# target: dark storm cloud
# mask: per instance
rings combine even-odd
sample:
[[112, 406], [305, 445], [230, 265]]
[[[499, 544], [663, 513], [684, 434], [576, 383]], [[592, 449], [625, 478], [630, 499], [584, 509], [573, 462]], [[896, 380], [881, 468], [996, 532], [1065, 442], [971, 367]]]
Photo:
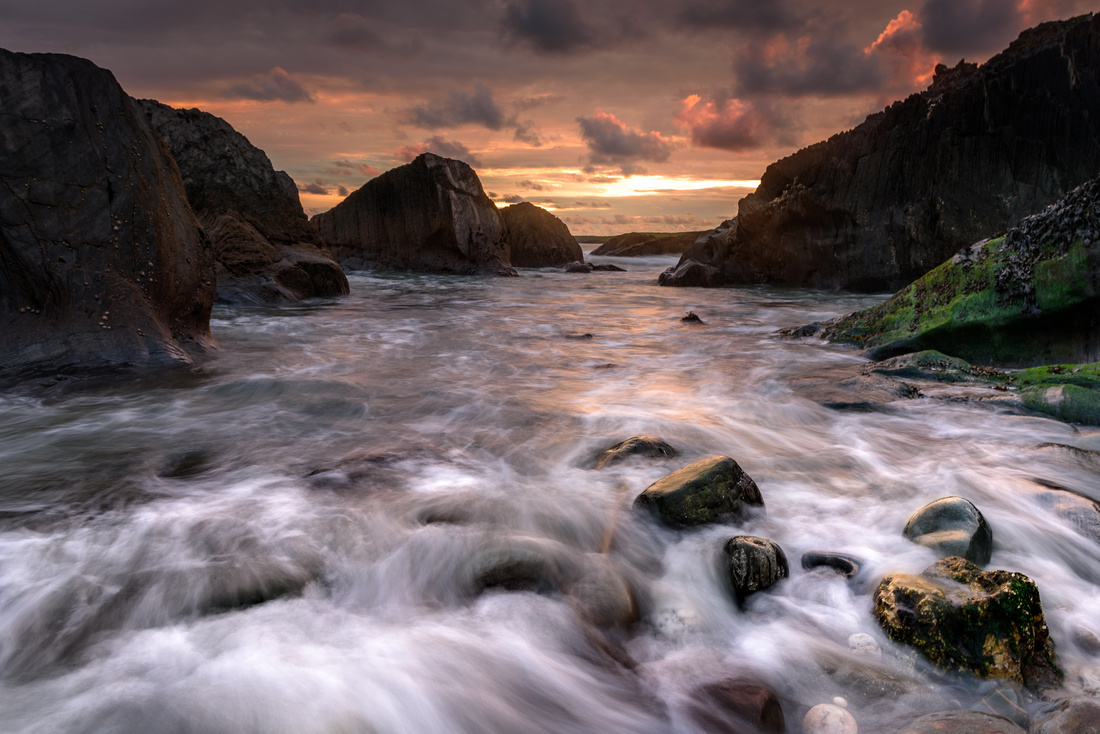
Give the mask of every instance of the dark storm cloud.
[[550, 188], [538, 182], [528, 180], [524, 180], [517, 183], [517, 187], [525, 190], [546, 191]]
[[540, 147], [543, 143], [535, 127], [535, 122], [531, 120], [527, 120], [520, 123], [518, 123], [512, 140], [518, 142], [523, 142], [533, 147]]
[[298, 189], [304, 193], [319, 195], [326, 195], [330, 193], [330, 185], [319, 179], [313, 182], [305, 184], [298, 184]]
[[522, 196], [514, 194], [505, 195], [501, 200], [509, 204], [515, 204], [524, 202], [525, 200]]
[[339, 196], [346, 197], [348, 196], [350, 192], [346, 187], [342, 185], [337, 185], [337, 193]]
[[308, 102], [312, 103], [316, 101], [311, 92], [301, 83], [280, 67], [274, 67], [269, 72], [254, 75], [244, 82], [233, 85], [223, 93], [226, 97], [247, 99], [261, 101]]
[[449, 141], [439, 136], [434, 136], [415, 146], [403, 146], [397, 152], [397, 157], [404, 162], [410, 162], [422, 153], [429, 152], [447, 158], [457, 159], [475, 167], [481, 165], [481, 160], [463, 144], [457, 141]]
[[793, 29], [803, 24], [802, 15], [789, 9], [786, 3], [779, 0], [699, 0], [688, 4], [678, 14], [678, 21], [685, 26], [701, 29], [708, 29], [717, 27], [728, 28], [744, 31], [776, 31]]
[[1016, 0], [971, 0], [967, 3], [956, 0], [928, 0], [919, 14], [923, 29], [924, 44], [932, 51], [963, 56], [968, 54], [997, 52], [1013, 40], [1023, 25], [1023, 19]]
[[338, 46], [360, 50], [371, 50], [385, 47], [385, 42], [371, 21], [356, 13], [341, 13], [331, 20], [328, 28], [327, 39]]
[[639, 163], [643, 161], [660, 163], [668, 160], [673, 149], [672, 142], [664, 138], [657, 132], [644, 133], [629, 127], [609, 113], [598, 111], [591, 117], [577, 117], [582, 137], [589, 149], [588, 160], [591, 166], [608, 165], [618, 165], [625, 176], [645, 172]]
[[567, 53], [594, 44], [591, 32], [586, 26], [573, 0], [517, 0], [506, 5], [502, 24], [506, 34], [513, 39], [529, 43], [533, 49], [540, 53], [553, 54]]
[[506, 123], [505, 115], [493, 98], [492, 90], [486, 85], [478, 84], [471, 93], [460, 89], [451, 89], [447, 96], [409, 109], [404, 114], [404, 121], [415, 126], [428, 129], [451, 128], [467, 124], [478, 124], [495, 131], [503, 128]]
[[837, 34], [823, 31], [815, 35], [792, 41], [786, 39], [748, 43], [737, 50], [735, 58], [735, 92], [740, 98], [763, 95], [808, 96], [836, 96], [879, 92], [892, 77], [878, 56], [864, 52], [864, 46], [842, 40]]

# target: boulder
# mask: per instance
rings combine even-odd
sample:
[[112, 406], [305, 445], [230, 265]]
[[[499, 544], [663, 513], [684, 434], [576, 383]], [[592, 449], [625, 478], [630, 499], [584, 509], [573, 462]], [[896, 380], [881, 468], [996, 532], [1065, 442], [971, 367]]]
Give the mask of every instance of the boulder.
[[874, 615], [889, 637], [912, 648], [944, 670], [969, 672], [980, 677], [1012, 680], [1032, 688], [1050, 687], [1060, 682], [1062, 675], [1056, 664], [1053, 643], [1048, 634], [1038, 590], [1034, 582], [1023, 574], [999, 570], [983, 572], [975, 565], [959, 557], [950, 557], [936, 562], [920, 575], [899, 574], [885, 577], [874, 594]]
[[862, 562], [856, 557], [840, 553], [824, 551], [808, 551], [801, 557], [801, 565], [804, 570], [811, 570], [817, 568], [829, 568], [848, 578], [852, 578], [859, 574]]
[[568, 585], [568, 594], [574, 606], [585, 620], [599, 628], [612, 628], [629, 629], [637, 623], [639, 618], [639, 605], [632, 586], [622, 572], [602, 554], [588, 554], [578, 578]]
[[465, 163], [425, 152], [410, 163], [391, 170], [369, 181], [328, 212], [317, 215], [311, 220], [337, 260], [348, 269], [406, 270], [438, 273], [515, 275], [509, 263], [507, 234], [502, 217], [485, 192], [474, 170]]
[[211, 247], [188, 204], [179, 170], [139, 106], [121, 88], [111, 73], [84, 59], [59, 54], [21, 54], [0, 50], [0, 100], [5, 118], [0, 134], [0, 163], [4, 184], [0, 205], [0, 372], [12, 378], [47, 373], [114, 371], [121, 367], [149, 367], [190, 363], [214, 345], [208, 326], [215, 293], [214, 270]]
[[978, 565], [986, 565], [990, 560], [993, 544], [992, 530], [977, 507], [967, 500], [957, 497], [940, 498], [923, 507], [911, 516], [904, 529], [905, 536], [914, 542], [933, 549], [942, 556], [961, 556]]
[[218, 266], [218, 299], [225, 301], [296, 301], [306, 297], [348, 294], [348, 280], [303, 212], [294, 182], [284, 171], [276, 171], [266, 154], [222, 119], [196, 109], [178, 110], [149, 99], [140, 101], [146, 114], [171, 151], [183, 177], [189, 202], [212, 241]]
[[655, 482], [636, 498], [634, 505], [647, 510], [655, 517], [671, 527], [680, 528], [715, 522], [735, 521], [743, 518], [756, 508], [763, 510], [764, 503], [757, 485], [731, 457], [718, 456], [699, 461], [681, 469]]
[[620, 463], [632, 457], [638, 456], [653, 458], [671, 458], [680, 454], [677, 450], [659, 438], [648, 436], [633, 436], [602, 452], [595, 459], [594, 469], [602, 469]]
[[1036, 496], [1038, 504], [1064, 521], [1082, 536], [1095, 543], [1100, 544], [1100, 503], [1067, 490], [1052, 490], [1039, 492]]
[[858, 734], [858, 728], [856, 720], [844, 707], [832, 704], [820, 704], [811, 708], [803, 718], [802, 727], [803, 734]]
[[769, 588], [779, 581], [789, 576], [789, 567], [785, 554], [779, 545], [768, 539], [751, 536], [736, 536], [726, 541], [723, 547], [724, 565], [735, 601], [740, 607], [752, 593]]
[[669, 234], [638, 233], [633, 232], [612, 237], [591, 252], [593, 256], [637, 257], [681, 254], [692, 245], [703, 232], [692, 232]]
[[523, 202], [499, 210], [507, 232], [511, 265], [515, 267], [542, 267], [557, 266], [577, 261], [583, 261], [584, 256], [581, 248], [563, 221], [548, 211], [528, 202]]
[[777, 695], [767, 687], [748, 678], [731, 678], [701, 686], [692, 692], [688, 713], [697, 726], [711, 734], [783, 734], [786, 730], [782, 705]]
[[592, 264], [590, 269], [594, 272], [626, 272], [626, 269], [613, 264]]
[[1025, 734], [1025, 730], [1021, 728], [1009, 719], [993, 714], [975, 711], [956, 710], [935, 713], [922, 716], [900, 730], [897, 734]]
[[[1047, 23], [1026, 31], [1004, 51], [981, 65], [937, 66], [931, 87], [871, 116], [855, 128], [804, 149], [768, 167], [756, 191], [739, 201], [736, 228], [726, 227], [709, 259], [690, 248], [680, 262], [694, 259], [720, 271], [711, 284], [763, 283], [876, 292], [894, 290], [929, 271], [960, 249], [1039, 210], [1096, 175], [1100, 167], [1100, 68], [1096, 50], [1100, 43], [1100, 15], [1086, 15], [1070, 20]], [[665, 285], [706, 285], [669, 278]]]
[[579, 261], [567, 263], [562, 270], [567, 273], [592, 273], [595, 267], [590, 263]]
[[1021, 367], [1063, 362], [1080, 363], [1100, 361], [1100, 179], [1084, 184], [1038, 214], [1026, 218], [1000, 238], [982, 241], [923, 276], [877, 307], [859, 311], [824, 325], [817, 334], [825, 339], [867, 347], [875, 360], [930, 348], [976, 364]]
[[1100, 705], [1097, 701], [1085, 699], [1063, 699], [1054, 702], [1035, 713], [1029, 730], [1030, 734], [1100, 734]]
[[715, 266], [688, 259], [690, 260], [683, 260], [676, 266], [668, 269], [659, 275], [658, 284], [666, 286], [693, 287], [714, 287], [724, 284], [720, 273]]

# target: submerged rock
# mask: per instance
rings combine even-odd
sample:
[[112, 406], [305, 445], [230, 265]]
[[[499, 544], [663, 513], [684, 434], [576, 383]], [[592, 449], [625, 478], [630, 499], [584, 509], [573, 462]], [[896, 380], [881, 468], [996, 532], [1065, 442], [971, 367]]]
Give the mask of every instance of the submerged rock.
[[743, 605], [748, 597], [756, 592], [769, 588], [779, 581], [789, 576], [789, 567], [785, 554], [780, 546], [769, 539], [751, 536], [736, 536], [728, 540], [722, 548], [727, 576], [734, 598], [738, 605]]
[[931, 87], [867, 118], [861, 125], [804, 149], [769, 166], [755, 192], [739, 201], [736, 228], [727, 224], [715, 231], [713, 244], [688, 248], [680, 264], [693, 260], [715, 268], [711, 283], [661, 279], [667, 285], [718, 285], [728, 283], [766, 283], [870, 291], [893, 290], [917, 278], [960, 249], [1035, 212], [1096, 175], [1100, 167], [1100, 67], [1095, 62], [1095, 49], [1100, 40], [1100, 15], [1086, 15], [1070, 20], [1046, 23], [1026, 31], [1004, 51], [980, 66], [961, 63], [953, 69], [938, 65]]
[[1053, 643], [1048, 634], [1038, 590], [1034, 582], [1022, 574], [998, 570], [985, 572], [962, 558], [952, 557], [938, 561], [918, 576], [902, 574], [885, 577], [874, 594], [874, 615], [889, 637], [895, 641], [908, 645], [944, 670], [969, 672], [981, 677], [1013, 680], [1034, 688], [1052, 687], [1061, 680], [1062, 675], [1056, 664]]
[[583, 260], [582, 249], [563, 221], [548, 211], [528, 202], [523, 202], [499, 210], [507, 232], [511, 265], [515, 267], [548, 267]]
[[308, 220], [300, 204], [297, 187], [287, 173], [275, 170], [268, 156], [222, 119], [197, 109], [177, 110], [152, 100], [142, 100], [145, 113], [169, 147], [183, 177], [188, 199], [212, 241], [218, 268], [218, 298], [227, 301], [295, 301], [306, 297], [348, 294], [348, 280]]
[[334, 208], [313, 218], [312, 222], [338, 261], [347, 269], [376, 269], [468, 274], [515, 274], [509, 263], [506, 229], [500, 214], [485, 192], [475, 172], [465, 163], [425, 152], [410, 163], [391, 170], [369, 181]]
[[595, 469], [602, 469], [620, 463], [634, 456], [657, 458], [672, 458], [680, 454], [677, 450], [659, 438], [648, 436], [633, 436], [602, 452], [595, 459]]
[[764, 509], [764, 502], [757, 485], [731, 457], [720, 456], [702, 460], [683, 468], [655, 482], [636, 498], [634, 505], [647, 510], [657, 518], [671, 527], [680, 528], [715, 522], [736, 521], [756, 508]]
[[639, 605], [632, 585], [620, 570], [602, 554], [589, 554], [577, 579], [568, 585], [568, 595], [585, 620], [599, 628], [612, 628], [629, 629], [637, 624], [639, 617]]
[[693, 721], [703, 730], [711, 734], [784, 734], [786, 728], [782, 705], [777, 695], [767, 687], [747, 678], [733, 678], [704, 685], [693, 691], [688, 712]]
[[45, 373], [114, 371], [121, 367], [146, 367], [188, 364], [214, 345], [208, 323], [216, 289], [211, 247], [189, 206], [181, 177], [170, 155], [141, 110], [109, 72], [84, 59], [58, 54], [20, 54], [0, 50], [0, 97], [5, 112], [0, 154], [5, 189], [0, 205], [0, 373], [23, 376]]
[[1100, 323], [1095, 314], [1100, 296], [1100, 180], [1093, 180], [1079, 187], [1040, 213], [1026, 218], [1002, 237], [976, 244], [964, 258], [945, 262], [879, 306], [851, 314], [823, 326], [820, 337], [870, 348], [876, 359], [929, 348], [976, 363], [1011, 367], [1100, 360]]
[[1097, 701], [1085, 699], [1063, 699], [1055, 702], [1034, 713], [1030, 734], [1100, 734], [1100, 705]]
[[900, 730], [898, 734], [1025, 734], [1025, 731], [1010, 720], [994, 714], [976, 711], [955, 710], [929, 714], [919, 718]]
[[840, 553], [825, 551], [808, 551], [801, 557], [801, 565], [804, 570], [811, 570], [817, 568], [830, 568], [849, 579], [857, 576], [861, 568], [861, 561], [856, 557]]
[[842, 365], [820, 369], [793, 377], [790, 382], [791, 388], [800, 396], [834, 410], [861, 412], [883, 411], [893, 402], [921, 397], [920, 391], [907, 383], [868, 371], [864, 365]]
[[581, 261], [577, 261], [566, 264], [563, 268], [564, 272], [569, 273], [591, 273], [595, 267], [592, 264]]
[[658, 279], [658, 284], [665, 286], [692, 287], [716, 287], [724, 283], [721, 274], [716, 267], [689, 259], [661, 273]]
[[933, 549], [943, 556], [960, 556], [979, 565], [987, 565], [990, 559], [993, 545], [992, 530], [977, 507], [967, 500], [957, 497], [940, 498], [918, 510], [908, 521], [903, 532], [912, 541]]

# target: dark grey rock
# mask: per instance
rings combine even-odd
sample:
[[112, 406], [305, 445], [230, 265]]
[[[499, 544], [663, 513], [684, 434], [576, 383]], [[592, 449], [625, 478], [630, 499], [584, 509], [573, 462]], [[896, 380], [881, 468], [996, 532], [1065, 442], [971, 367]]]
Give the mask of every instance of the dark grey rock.
[[808, 551], [801, 557], [801, 565], [803, 569], [810, 570], [823, 567], [832, 569], [843, 576], [850, 578], [857, 576], [861, 569], [861, 561], [856, 557], [839, 553], [824, 551]]
[[658, 279], [658, 285], [685, 287], [716, 287], [726, 283], [717, 267], [692, 260], [683, 260], [676, 266], [668, 269], [661, 274]]
[[688, 713], [697, 726], [710, 734], [783, 734], [786, 730], [785, 719], [781, 703], [776, 693], [766, 686], [747, 678], [731, 678], [701, 686], [692, 692]]
[[172, 152], [182, 174], [189, 202], [212, 241], [218, 268], [218, 298], [224, 301], [296, 301], [306, 297], [348, 294], [349, 288], [346, 276], [304, 214], [294, 182], [284, 171], [276, 171], [265, 153], [220, 118], [197, 109], [177, 110], [152, 100], [142, 100], [144, 111]]
[[914, 542], [936, 550], [942, 557], [959, 556], [979, 565], [989, 564], [994, 540], [992, 530], [977, 507], [967, 500], [957, 497], [947, 497], [935, 501], [918, 510], [908, 521], [904, 530], [905, 536]]
[[528, 202], [523, 202], [500, 210], [507, 233], [510, 262], [513, 267], [548, 267], [583, 260], [583, 251], [565, 223], [548, 211]]
[[949, 259], [962, 248], [1011, 226], [1022, 217], [1039, 211], [1100, 171], [1100, 64], [1096, 63], [1100, 15], [1087, 15], [1071, 20], [1046, 23], [1025, 32], [1008, 49], [979, 67], [963, 63], [953, 69], [938, 65], [931, 87], [871, 116], [858, 127], [811, 146], [768, 167], [757, 190], [738, 203], [737, 227], [715, 231], [708, 258], [694, 247], [683, 254], [681, 265], [693, 259], [721, 270], [720, 277], [708, 277], [709, 282], [662, 279], [664, 285], [720, 285], [724, 283], [763, 283], [870, 291], [895, 290]]
[[567, 273], [591, 273], [594, 267], [592, 264], [581, 261], [567, 263], [562, 270]]
[[330, 211], [318, 215], [311, 220], [339, 263], [352, 269], [406, 270], [445, 273], [515, 275], [509, 263], [506, 231], [501, 215], [485, 192], [475, 172], [463, 162], [425, 153], [410, 163], [391, 170], [369, 181]]
[[743, 605], [748, 597], [756, 592], [769, 588], [779, 581], [789, 576], [789, 567], [785, 554], [779, 545], [768, 539], [751, 536], [734, 536], [724, 544], [723, 551], [726, 568], [734, 598], [739, 605]]
[[613, 264], [592, 264], [592, 272], [626, 272], [626, 269]]
[[661, 439], [650, 436], [633, 436], [602, 452], [594, 459], [594, 468], [602, 469], [624, 461], [635, 456], [667, 459], [677, 456], [679, 452]]
[[735, 521], [743, 518], [755, 510], [763, 511], [764, 503], [757, 485], [731, 457], [719, 456], [702, 460], [681, 469], [655, 482], [635, 499], [634, 506], [648, 510], [655, 517], [671, 527], [680, 528], [716, 522]]
[[0, 287], [0, 372], [12, 378], [52, 373], [102, 371], [114, 373], [120, 368], [188, 364], [214, 346], [208, 323], [215, 292], [212, 250], [187, 202], [183, 183], [170, 155], [137, 104], [121, 88], [110, 73], [81, 58], [54, 54], [19, 54], [0, 50], [0, 102], [4, 115], [0, 138]]

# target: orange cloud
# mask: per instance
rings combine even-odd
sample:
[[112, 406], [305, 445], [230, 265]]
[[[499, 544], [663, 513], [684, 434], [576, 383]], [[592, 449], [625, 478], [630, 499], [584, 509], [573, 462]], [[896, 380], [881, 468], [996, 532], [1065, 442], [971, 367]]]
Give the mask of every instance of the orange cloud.
[[681, 108], [674, 121], [681, 127], [690, 130], [693, 146], [736, 151], [750, 149], [760, 145], [769, 128], [768, 119], [751, 103], [731, 98], [722, 102], [706, 99], [694, 93], [681, 101]]
[[908, 10], [903, 10], [895, 19], [891, 20], [876, 40], [863, 51], [868, 55], [876, 54], [892, 63], [894, 68], [894, 83], [900, 87], [925, 87], [931, 82], [935, 66], [940, 60], [924, 47], [921, 31], [923, 26], [917, 16]]

